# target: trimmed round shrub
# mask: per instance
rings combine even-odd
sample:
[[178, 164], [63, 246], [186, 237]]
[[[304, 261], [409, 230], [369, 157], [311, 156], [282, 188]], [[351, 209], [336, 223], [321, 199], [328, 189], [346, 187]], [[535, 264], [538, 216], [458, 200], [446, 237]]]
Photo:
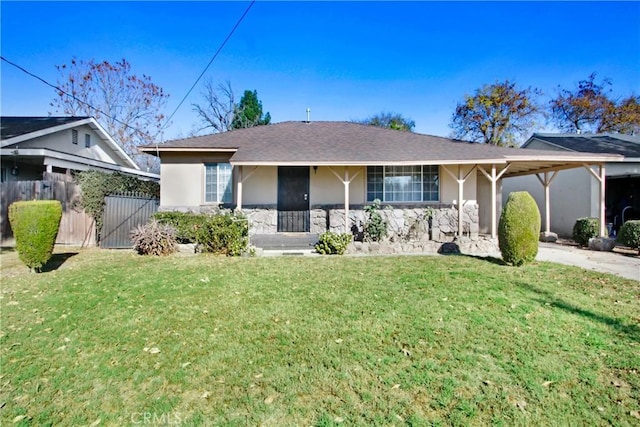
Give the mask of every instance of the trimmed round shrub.
[[166, 255], [176, 252], [177, 248], [176, 232], [175, 228], [169, 225], [159, 223], [157, 220], [153, 219], [146, 224], [138, 226], [131, 231], [131, 238], [133, 243], [133, 247], [136, 252], [141, 255], [153, 255], [157, 256]]
[[581, 218], [577, 219], [574, 225], [573, 230], [573, 240], [581, 246], [588, 246], [590, 238], [598, 237], [599, 233], [599, 218], [588, 217], [590, 218]]
[[621, 227], [618, 234], [617, 241], [621, 244], [625, 246], [638, 249], [640, 252], [640, 220], [631, 220], [625, 222]]
[[514, 192], [510, 194], [504, 207], [500, 218], [498, 231], [499, 247], [504, 261], [515, 266], [519, 266], [534, 260], [538, 251], [538, 241], [541, 223], [541, 219], [539, 211], [535, 201], [531, 195], [527, 192]]
[[51, 258], [62, 215], [62, 207], [60, 201], [19, 201], [11, 204], [8, 210], [9, 220], [16, 242], [16, 247], [20, 260], [31, 270], [39, 272], [46, 262]]
[[349, 244], [352, 240], [353, 236], [345, 233], [341, 234], [328, 231], [319, 236], [319, 242], [315, 246], [316, 251], [321, 254], [325, 254], [329, 255], [333, 254], [340, 255], [344, 254]]

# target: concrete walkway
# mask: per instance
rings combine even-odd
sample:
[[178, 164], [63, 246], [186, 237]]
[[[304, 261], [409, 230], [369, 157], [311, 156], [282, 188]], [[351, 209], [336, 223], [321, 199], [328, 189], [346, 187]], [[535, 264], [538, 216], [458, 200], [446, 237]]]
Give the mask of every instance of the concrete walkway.
[[593, 251], [572, 246], [562, 245], [550, 243], [540, 243], [537, 260], [552, 262], [575, 266], [590, 270], [611, 274], [630, 279], [640, 281], [640, 257], [629, 254], [614, 252], [603, 252]]

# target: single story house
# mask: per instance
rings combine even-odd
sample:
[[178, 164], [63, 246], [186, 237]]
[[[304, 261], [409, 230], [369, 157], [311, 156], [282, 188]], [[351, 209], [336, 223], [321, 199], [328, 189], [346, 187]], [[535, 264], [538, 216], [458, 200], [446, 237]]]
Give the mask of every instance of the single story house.
[[495, 237], [501, 204], [501, 181], [504, 177], [539, 173], [618, 161], [622, 156], [613, 155], [504, 148], [347, 122], [290, 122], [269, 125], [171, 141], [162, 144], [142, 147], [140, 151], [159, 156], [161, 161], [161, 210], [208, 212], [221, 206], [240, 210], [248, 217], [253, 234], [288, 232], [319, 233], [327, 230], [349, 232], [360, 226], [364, 218], [363, 207], [377, 199], [382, 200], [392, 233], [404, 236], [413, 225], [430, 217], [430, 238], [444, 242], [448, 237], [468, 235], [472, 237], [485, 233]]
[[[606, 184], [605, 199], [606, 222], [611, 232], [616, 232], [624, 221], [640, 218], [640, 137], [620, 134], [558, 134], [534, 133], [521, 147], [527, 150], [541, 150], [554, 151], [560, 155], [567, 153], [581, 153], [614, 154], [623, 156], [622, 161], [608, 162], [603, 165]], [[600, 209], [599, 183], [593, 179], [590, 171], [584, 167], [547, 175], [547, 186], [544, 179], [539, 181], [534, 175], [503, 180], [503, 195], [513, 191], [525, 190], [531, 193], [536, 200], [543, 213], [543, 221], [547, 222], [545, 208], [545, 189], [549, 193], [550, 209], [548, 224], [549, 230], [561, 236], [571, 236], [576, 219], [583, 217], [598, 217]]]
[[73, 171], [95, 170], [116, 171], [137, 176], [143, 179], [159, 180], [159, 174], [142, 171], [136, 163], [93, 117], [0, 117], [0, 178], [1, 182], [12, 181], [27, 181], [42, 180], [45, 173], [69, 174]]

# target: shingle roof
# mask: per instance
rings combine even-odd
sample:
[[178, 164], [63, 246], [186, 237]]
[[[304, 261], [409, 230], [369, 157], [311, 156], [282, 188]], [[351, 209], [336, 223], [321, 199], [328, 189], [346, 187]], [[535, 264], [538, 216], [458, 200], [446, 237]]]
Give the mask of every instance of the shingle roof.
[[[546, 167], [559, 167], [567, 161], [579, 162], [602, 161], [603, 157], [616, 162], [619, 158], [601, 155], [597, 161], [594, 156], [578, 153], [509, 148], [500, 147], [365, 125], [351, 122], [284, 122], [274, 124], [185, 139], [170, 141], [163, 144], [143, 147], [143, 151], [152, 154], [158, 152], [235, 150], [230, 160], [232, 164], [290, 164], [311, 165], [334, 164], [391, 164], [396, 163], [435, 164], [494, 163], [501, 164], [527, 161], [530, 165], [512, 166], [509, 173], [521, 172]], [[535, 165], [531, 162], [543, 162]]]
[[0, 135], [2, 140], [3, 140], [30, 133], [86, 119], [89, 117], [0, 117]]
[[640, 158], [640, 136], [635, 136], [619, 134], [550, 134], [534, 133], [530, 139], [524, 144], [525, 148], [531, 141], [537, 139], [571, 151], [607, 154], [619, 154], [628, 157]]

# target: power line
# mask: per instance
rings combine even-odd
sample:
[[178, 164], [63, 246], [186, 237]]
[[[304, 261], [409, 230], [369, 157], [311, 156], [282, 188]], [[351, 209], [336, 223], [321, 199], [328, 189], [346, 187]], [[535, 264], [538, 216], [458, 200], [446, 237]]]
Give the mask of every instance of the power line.
[[207, 65], [196, 80], [175, 109], [168, 118], [163, 128], [163, 129], [167, 127], [173, 117], [184, 102], [207, 71], [213, 62], [229, 40], [254, 4], [256, 0], [252, 0], [249, 5], [225, 39], [219, 47]]
[[134, 127], [113, 117], [96, 107], [79, 98], [74, 95], [69, 93], [62, 89], [58, 86], [52, 84], [40, 77], [27, 70], [21, 66], [7, 59], [3, 56], [0, 56], [0, 59], [20, 70], [30, 76], [40, 81], [46, 85], [65, 95], [103, 115], [114, 121], [143, 135], [146, 133]]

